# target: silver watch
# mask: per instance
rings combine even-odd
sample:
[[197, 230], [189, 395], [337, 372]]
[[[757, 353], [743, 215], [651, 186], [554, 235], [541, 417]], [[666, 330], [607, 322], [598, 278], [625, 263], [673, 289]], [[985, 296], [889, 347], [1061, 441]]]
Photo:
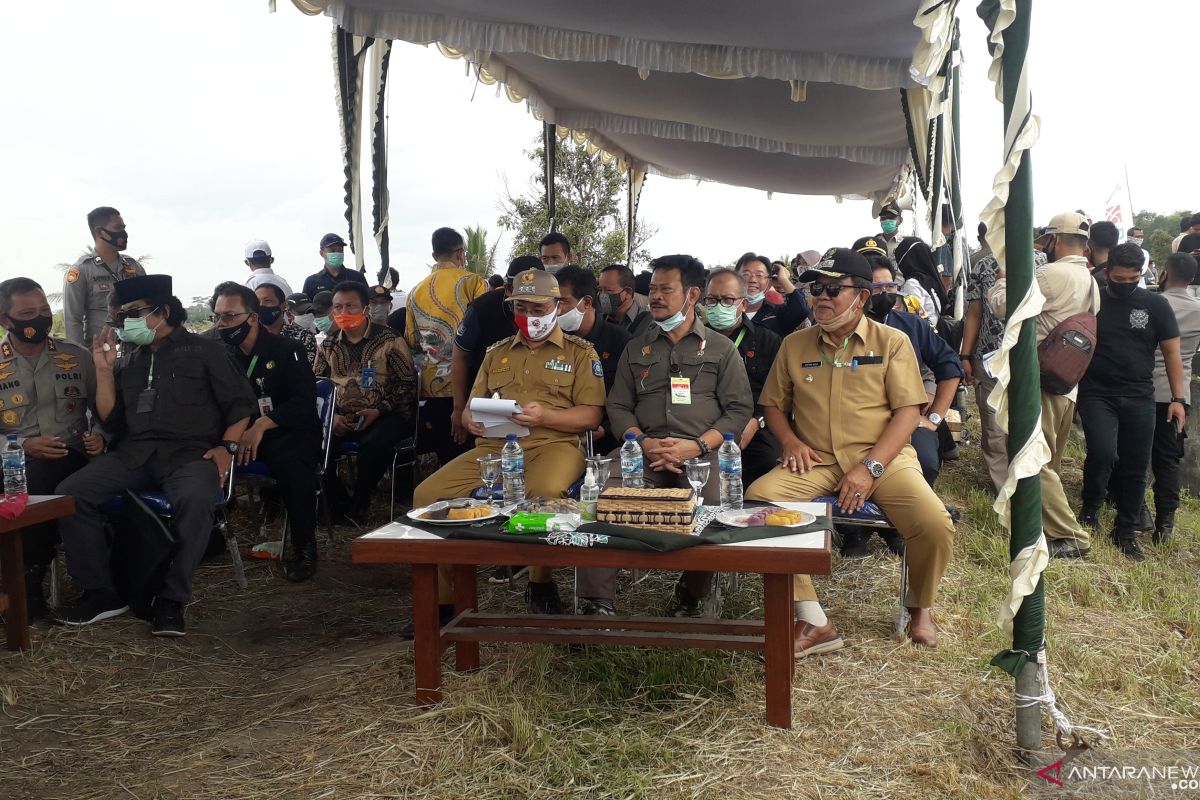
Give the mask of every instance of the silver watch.
[[867, 467], [869, 472], [874, 479], [881, 478], [885, 470], [885, 465], [878, 461], [866, 457], [861, 463]]
[[927, 416], [927, 418], [935, 427], [941, 424], [943, 417], [935, 412], [930, 412]]

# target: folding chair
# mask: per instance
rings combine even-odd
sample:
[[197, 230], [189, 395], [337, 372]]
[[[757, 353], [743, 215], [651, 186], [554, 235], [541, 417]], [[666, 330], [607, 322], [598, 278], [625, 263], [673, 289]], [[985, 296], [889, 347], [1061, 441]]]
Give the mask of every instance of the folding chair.
[[399, 468], [410, 468], [413, 472], [409, 483], [415, 483], [417, 465], [420, 413], [423, 402], [421, 398], [422, 385], [421, 374], [421, 367], [425, 358], [421, 352], [413, 355], [415, 373], [417, 377], [416, 386], [416, 402], [412, 416], [413, 424], [411, 436], [406, 437], [396, 444], [393, 460], [390, 472], [390, 488], [389, 519], [394, 520], [396, 516], [395, 512], [396, 490], [396, 473]]
[[[329, 518], [328, 500], [324, 487], [324, 477], [330, 466], [333, 425], [338, 394], [336, 383], [323, 377], [316, 380], [316, 399], [318, 418], [321, 425], [321, 442], [317, 470], [317, 514], [318, 522], [323, 518], [329, 523], [325, 528], [327, 541], [332, 545], [334, 541], [332, 522]], [[323, 506], [325, 513], [321, 514]]]

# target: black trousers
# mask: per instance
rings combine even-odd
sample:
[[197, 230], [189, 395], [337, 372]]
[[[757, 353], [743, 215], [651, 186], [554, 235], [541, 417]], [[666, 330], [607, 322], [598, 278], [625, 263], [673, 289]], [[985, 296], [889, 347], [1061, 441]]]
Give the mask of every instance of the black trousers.
[[764, 428], [758, 431], [747, 447], [742, 452], [743, 488], [747, 488], [756, 480], [766, 474], [777, 466], [782, 453], [781, 446], [769, 430]]
[[391, 466], [395, 453], [395, 445], [412, 432], [411, 421], [394, 413], [384, 414], [373, 424], [361, 432], [353, 432], [345, 437], [334, 437], [331, 447], [331, 453], [336, 454], [342, 443], [348, 441], [357, 441], [359, 446], [357, 461], [357, 474], [352, 496], [349, 497], [332, 464], [325, 474], [325, 488], [332, 506], [345, 506], [348, 501], [355, 510], [364, 510], [369, 507], [371, 495], [383, 475]]
[[474, 446], [474, 436], [468, 436], [464, 444], [459, 444], [454, 441], [452, 435], [451, 417], [453, 413], [453, 398], [426, 398], [419, 410], [418, 443], [418, 452], [424, 453], [435, 452], [442, 467]]
[[938, 432], [918, 427], [912, 434], [910, 438], [910, 443], [916, 452], [923, 475], [927, 483], [932, 486], [939, 474], [941, 463], [941, 441]]
[[317, 478], [316, 471], [320, 448], [319, 436], [309, 433], [276, 429], [264, 435], [256, 457], [265, 464], [276, 482], [280, 498], [287, 510], [291, 531], [293, 551], [315, 544]]
[[[43, 495], [54, 494], [59, 483], [88, 463], [87, 456], [75, 450], [68, 450], [67, 455], [59, 459], [47, 460], [27, 458], [26, 465], [27, 490], [29, 495]], [[52, 562], [56, 554], [56, 547], [59, 541], [58, 523], [54, 521], [22, 529], [22, 541], [24, 562], [27, 567], [39, 566], [44, 567]]]
[[1134, 532], [1144, 501], [1147, 471], [1150, 465], [1155, 428], [1155, 404], [1152, 398], [1110, 397], [1089, 395], [1080, 392], [1077, 408], [1085, 435], [1087, 453], [1083, 471], [1082, 514], [1094, 514], [1100, 509], [1115, 471], [1114, 496], [1117, 512], [1115, 531], [1125, 533]]
[[1156, 524], [1172, 522], [1180, 503], [1180, 464], [1185, 452], [1186, 432], [1177, 432], [1174, 422], [1167, 421], [1168, 403], [1155, 403], [1155, 426], [1151, 462], [1154, 478], [1153, 486]]

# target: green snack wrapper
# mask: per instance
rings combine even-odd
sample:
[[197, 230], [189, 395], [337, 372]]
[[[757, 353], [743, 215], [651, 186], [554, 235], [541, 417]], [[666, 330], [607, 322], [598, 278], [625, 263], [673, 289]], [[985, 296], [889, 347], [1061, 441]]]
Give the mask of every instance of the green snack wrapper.
[[518, 513], [509, 518], [502, 527], [505, 532], [517, 534], [562, 531], [573, 531], [582, 523], [578, 515], [539, 513]]

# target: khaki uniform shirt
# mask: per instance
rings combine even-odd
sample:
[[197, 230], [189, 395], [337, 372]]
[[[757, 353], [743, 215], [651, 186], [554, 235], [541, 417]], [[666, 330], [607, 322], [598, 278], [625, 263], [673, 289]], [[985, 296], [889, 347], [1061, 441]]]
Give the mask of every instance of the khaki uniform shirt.
[[89, 429], [86, 413], [95, 396], [95, 374], [91, 353], [81, 347], [50, 337], [37, 359], [28, 359], [15, 352], [9, 333], [0, 342], [0, 434], [15, 434], [21, 439], [38, 436], [59, 436], [68, 447], [83, 453], [82, 435]]
[[[564, 332], [557, 325], [542, 345], [534, 350], [519, 334], [501, 340], [488, 349], [470, 394], [472, 398], [478, 397], [514, 400], [523, 406], [535, 401], [548, 409], [563, 410], [579, 406], [604, 407], [605, 391], [602, 365], [592, 345], [584, 339]], [[582, 435], [540, 427], [530, 429], [530, 434], [521, 440], [523, 449], [542, 444], [560, 441], [578, 442]]]
[[824, 464], [837, 463], [845, 472], [863, 460], [878, 441], [898, 408], [924, 404], [927, 399], [912, 345], [905, 333], [863, 317], [844, 342], [834, 342], [818, 327], [807, 328], [786, 337], [760, 396], [760, 403], [793, 416], [792, 429], [803, 442], [818, 452]]
[[119, 254], [119, 264], [109, 265], [94, 250], [88, 252], [72, 265], [65, 274], [62, 294], [66, 341], [90, 348], [92, 339], [101, 329], [108, 318], [108, 305], [113, 286], [117, 282], [131, 277], [146, 275], [145, 270], [134, 258]]
[[[631, 428], [637, 428], [652, 438], [677, 437], [696, 438], [711, 429], [740, 436], [753, 414], [754, 402], [745, 367], [732, 340], [707, 328], [696, 318], [692, 328], [677, 344], [657, 325], [653, 325], [644, 333], [631, 339], [621, 357], [607, 408], [614, 435], [619, 439]], [[688, 392], [672, 392], [672, 378], [689, 380]]]

